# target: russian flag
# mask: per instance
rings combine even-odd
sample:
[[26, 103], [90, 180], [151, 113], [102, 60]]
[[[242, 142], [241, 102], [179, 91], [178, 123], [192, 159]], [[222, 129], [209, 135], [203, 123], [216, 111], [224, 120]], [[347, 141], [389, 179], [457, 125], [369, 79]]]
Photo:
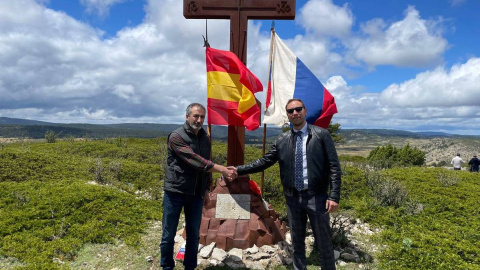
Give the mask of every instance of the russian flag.
[[310, 70], [305, 65], [283, 42], [273, 31], [272, 35], [273, 43], [272, 61], [270, 67], [270, 76], [267, 90], [266, 105], [266, 109], [263, 122], [266, 124], [273, 124], [279, 126], [289, 122], [285, 109], [286, 104], [289, 99], [296, 98], [303, 100], [307, 109], [307, 116], [306, 121], [310, 124], [316, 125], [326, 129], [337, 110], [334, 98]]

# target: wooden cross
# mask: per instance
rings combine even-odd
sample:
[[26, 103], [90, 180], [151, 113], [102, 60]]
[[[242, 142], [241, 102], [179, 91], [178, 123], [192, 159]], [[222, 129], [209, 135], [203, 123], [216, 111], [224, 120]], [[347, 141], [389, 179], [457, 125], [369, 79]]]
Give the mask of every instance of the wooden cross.
[[[230, 19], [230, 50], [237, 55], [242, 62], [246, 65], [247, 39], [247, 33], [248, 19], [289, 20], [295, 19], [295, 10], [296, 0], [183, 0], [184, 13], [184, 17], [188, 19]], [[244, 151], [245, 127], [229, 126], [228, 127], [228, 138], [227, 165], [240, 165], [244, 163]]]

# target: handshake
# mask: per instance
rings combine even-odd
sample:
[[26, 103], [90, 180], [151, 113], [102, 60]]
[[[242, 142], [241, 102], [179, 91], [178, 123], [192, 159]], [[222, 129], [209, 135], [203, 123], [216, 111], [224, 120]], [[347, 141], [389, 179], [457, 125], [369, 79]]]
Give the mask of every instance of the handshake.
[[238, 177], [238, 175], [236, 167], [232, 166], [225, 167], [221, 166], [223, 167], [220, 172], [222, 173], [223, 178], [229, 181], [232, 181]]

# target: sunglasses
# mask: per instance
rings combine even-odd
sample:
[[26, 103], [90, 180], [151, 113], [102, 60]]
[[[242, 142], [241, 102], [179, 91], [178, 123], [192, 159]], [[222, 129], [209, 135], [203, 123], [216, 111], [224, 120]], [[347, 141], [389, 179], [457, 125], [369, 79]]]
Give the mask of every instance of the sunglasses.
[[289, 114], [292, 114], [294, 111], [299, 112], [301, 112], [303, 109], [303, 107], [295, 107], [297, 108], [288, 109], [285, 111]]

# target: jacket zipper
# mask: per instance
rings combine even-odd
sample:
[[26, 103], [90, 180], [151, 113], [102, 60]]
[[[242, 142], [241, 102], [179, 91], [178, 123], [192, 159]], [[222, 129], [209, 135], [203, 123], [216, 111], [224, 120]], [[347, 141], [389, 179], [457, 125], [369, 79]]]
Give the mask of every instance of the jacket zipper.
[[[195, 170], [196, 172], [196, 177], [195, 182], [194, 189], [193, 193], [195, 197], [197, 189], [198, 182], [198, 178], [199, 174], [197, 170]], [[198, 137], [195, 134], [196, 143], [199, 150], [199, 155], [202, 156], [201, 153], [202, 155], [201, 151], [202, 151], [200, 146], [199, 143]]]

